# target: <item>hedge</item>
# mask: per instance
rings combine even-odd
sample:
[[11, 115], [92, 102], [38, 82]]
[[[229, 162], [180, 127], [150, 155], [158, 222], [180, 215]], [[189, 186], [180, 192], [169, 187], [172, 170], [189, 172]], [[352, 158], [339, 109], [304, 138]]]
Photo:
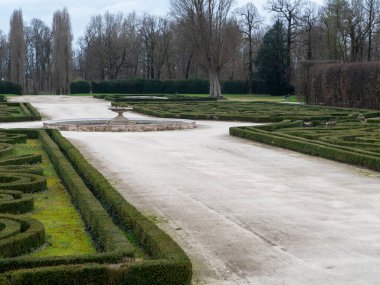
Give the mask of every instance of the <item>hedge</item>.
[[36, 220], [28, 217], [12, 215], [8, 214], [0, 214], [0, 225], [3, 225], [4, 229], [0, 232], [8, 231], [9, 235], [8, 237], [0, 239], [0, 255], [3, 257], [11, 257], [26, 253], [27, 253], [40, 246], [45, 242], [45, 232], [43, 224]]
[[[114, 80], [95, 82], [91, 82], [91, 88], [93, 93], [105, 93], [128, 94], [161, 94], [159, 93], [168, 94], [209, 94], [209, 81], [201, 79], [177, 80], [164, 80], [132, 79], [130, 80]], [[248, 93], [248, 85], [246, 81], [236, 81], [230, 80], [228, 81], [221, 81], [221, 89], [223, 94], [244, 94]], [[269, 89], [264, 82], [254, 80], [253, 85], [253, 89], [254, 93], [258, 93], [267, 94]]]
[[91, 85], [89, 82], [85, 81], [75, 81], [77, 82], [72, 82], [70, 85], [70, 93], [73, 94], [86, 94], [91, 92]]
[[[23, 256], [10, 258], [0, 258], [0, 284], [138, 284], [163, 284], [173, 285], [190, 283], [192, 271], [190, 262], [186, 255], [171, 238], [129, 204], [123, 198], [96, 169], [91, 166], [76, 149], [55, 130], [27, 130], [27, 138], [35, 138], [37, 133], [45, 151], [53, 163], [55, 168], [79, 210], [86, 225], [101, 249], [106, 251], [100, 253], [75, 256], [32, 258], [28, 256]], [[140, 261], [133, 259], [135, 250], [126, 237], [126, 232], [133, 236], [149, 256], [145, 257]], [[21, 171], [26, 174], [41, 171], [39, 167], [22, 165]], [[0, 167], [11, 172], [17, 165], [5, 165]], [[12, 135], [23, 133], [23, 130], [9, 130]], [[4, 195], [9, 195], [14, 192], [7, 191]]]
[[[119, 102], [131, 102], [129, 103], [138, 102], [161, 102], [159, 103], [168, 102], [196, 102], [213, 101], [217, 101], [217, 98], [207, 97], [194, 97], [183, 95], [160, 94], [158, 95], [155, 94], [154, 97], [160, 97], [158, 98], [148, 98], [153, 95], [149, 94], [132, 94], [124, 95], [126, 94], [120, 95], [107, 95], [101, 94], [103, 95], [95, 95], [92, 97], [99, 99], [103, 99], [108, 101]], [[142, 96], [146, 96], [147, 98], [132, 98], [137, 96], [139, 97]]]
[[376, 171], [380, 171], [380, 157], [372, 155], [370, 152], [362, 151], [348, 147], [340, 146], [308, 139], [300, 138], [288, 135], [273, 133], [261, 129], [256, 127], [233, 127], [229, 129], [231, 135], [252, 140], [296, 151], [303, 153], [351, 164], [366, 167]]
[[40, 138], [44, 149], [47, 153], [60, 177], [76, 203], [84, 221], [91, 229], [91, 231], [95, 236], [103, 250], [108, 251], [116, 251], [128, 252], [129, 256], [133, 256], [134, 249], [124, 234], [114, 223], [100, 203], [93, 195], [83, 182], [75, 170], [62, 153], [59, 148], [46, 132], [40, 131]]
[[144, 249], [154, 260], [149, 260], [139, 263], [132, 263], [128, 269], [128, 274], [126, 278], [130, 284], [189, 284], [192, 274], [192, 267], [189, 259], [183, 251], [171, 238], [124, 199], [118, 191], [114, 189], [106, 179], [92, 166], [87, 161], [77, 149], [56, 130], [47, 130], [51, 137], [78, 172], [91, 190], [109, 212], [119, 223], [124, 229], [129, 230], [134, 234], [141, 245]]
[[19, 84], [7, 81], [0, 81], [0, 94], [9, 94], [22, 95], [22, 86]]
[[0, 213], [23, 214], [29, 212], [33, 210], [34, 203], [34, 199], [33, 196], [24, 193], [19, 191], [1, 190], [0, 191]]
[[[32, 121], [41, 120], [41, 116], [35, 108], [29, 103], [0, 103], [0, 107], [4, 107], [0, 110], [0, 122], [13, 122]], [[8, 108], [11, 111], [5, 112], [3, 111], [7, 111]]]

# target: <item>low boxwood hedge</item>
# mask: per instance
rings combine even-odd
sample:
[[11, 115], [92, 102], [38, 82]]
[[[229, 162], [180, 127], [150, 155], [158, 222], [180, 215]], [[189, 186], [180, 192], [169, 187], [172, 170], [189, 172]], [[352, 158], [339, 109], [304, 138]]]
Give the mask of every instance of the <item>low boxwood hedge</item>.
[[29, 252], [38, 247], [42, 245], [45, 241], [45, 232], [44, 227], [42, 223], [34, 219], [27, 217], [23, 216], [19, 216], [7, 214], [0, 214], [0, 228], [2, 228], [1, 233], [7, 231], [7, 236], [2, 237], [0, 240], [0, 257], [10, 257], [17, 256]]
[[33, 210], [34, 203], [34, 199], [32, 195], [23, 193], [23, 192], [18, 191], [4, 190], [0, 190], [0, 213], [23, 214], [29, 212]]
[[[55, 130], [27, 130], [26, 134], [28, 138], [39, 138], [45, 151], [53, 163], [57, 172], [71, 195], [74, 203], [78, 208], [89, 231], [99, 246], [100, 253], [76, 256], [50, 257], [34, 258], [27, 256], [8, 258], [0, 258], [0, 284], [138, 284], [189, 284], [192, 276], [191, 263], [185, 254], [171, 238], [163, 232], [123, 198], [96, 169], [92, 167], [74, 147]], [[135, 248], [129, 242], [127, 237], [133, 235], [139, 245], [143, 248], [146, 255], [138, 260], [134, 260]], [[16, 174], [29, 174], [42, 171], [39, 167], [24, 164]], [[0, 166], [0, 171], [4, 169], [4, 178], [7, 171], [9, 175], [16, 175], [12, 172], [18, 166], [10, 164]], [[23, 130], [6, 130], [8, 134], [23, 134]], [[11, 193], [15, 193], [11, 191], [6, 191], [3, 197], [9, 201]]]
[[372, 152], [345, 146], [341, 146], [334, 144], [316, 140], [317, 139], [309, 139], [265, 130], [266, 127], [232, 127], [230, 130], [230, 134], [236, 136], [272, 145], [308, 154], [342, 162], [365, 167], [376, 171], [380, 171], [380, 156]]

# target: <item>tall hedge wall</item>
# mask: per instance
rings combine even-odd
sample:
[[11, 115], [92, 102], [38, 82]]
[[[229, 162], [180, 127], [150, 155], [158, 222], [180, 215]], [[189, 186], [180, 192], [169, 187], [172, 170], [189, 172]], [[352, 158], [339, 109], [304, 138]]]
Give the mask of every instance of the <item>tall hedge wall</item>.
[[0, 94], [11, 94], [22, 95], [22, 86], [19, 84], [7, 81], [0, 81]]
[[[167, 80], [163, 81], [159, 80], [133, 79], [135, 80], [114, 80], [108, 81], [92, 82], [92, 93], [109, 93], [132, 94], [173, 94], [177, 93], [182, 94], [209, 94], [209, 81], [200, 79], [182, 80]], [[248, 85], [246, 81], [221, 81], [222, 89], [222, 94], [244, 94], [248, 93]], [[268, 89], [264, 83], [259, 81], [254, 81], [254, 93], [267, 93]]]
[[311, 67], [308, 73], [303, 80], [305, 102], [309, 104], [319, 104], [331, 106], [357, 108], [380, 109], [380, 62], [357, 62], [359, 63], [317, 64]]
[[90, 93], [91, 91], [91, 85], [89, 82], [85, 81], [75, 81], [70, 84], [70, 93], [73, 94], [81, 94]]

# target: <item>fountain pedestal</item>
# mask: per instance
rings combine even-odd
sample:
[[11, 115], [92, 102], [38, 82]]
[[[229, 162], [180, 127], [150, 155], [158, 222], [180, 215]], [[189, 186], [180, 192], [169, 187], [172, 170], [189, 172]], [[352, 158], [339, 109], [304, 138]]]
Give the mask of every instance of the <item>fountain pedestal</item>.
[[136, 122], [130, 120], [125, 117], [124, 117], [123, 113], [134, 109], [131, 107], [112, 107], [114, 106], [108, 108], [108, 109], [114, 112], [118, 113], [118, 115], [116, 117], [109, 121], [109, 125], [127, 125], [136, 124]]

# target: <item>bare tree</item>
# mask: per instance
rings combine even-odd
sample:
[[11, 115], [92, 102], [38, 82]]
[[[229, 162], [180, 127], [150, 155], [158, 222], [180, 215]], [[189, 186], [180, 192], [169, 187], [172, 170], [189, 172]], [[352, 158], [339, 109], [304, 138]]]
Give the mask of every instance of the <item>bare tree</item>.
[[380, 13], [379, 8], [380, 10], [380, 4], [378, 0], [365, 0], [364, 3], [364, 9], [366, 12], [366, 20], [368, 28], [368, 43], [367, 60], [371, 62], [372, 56], [372, 44], [373, 34], [376, 27], [380, 22]]
[[3, 34], [0, 30], [0, 81], [8, 79], [8, 60], [9, 56], [8, 55], [8, 51], [9, 51], [7, 38], [5, 34]]
[[72, 37], [71, 28], [70, 17], [66, 8], [62, 9], [64, 10], [59, 10], [54, 13], [53, 20], [52, 30], [53, 42], [52, 59], [53, 63], [53, 83], [55, 90], [56, 94], [69, 94], [69, 85], [71, 81], [72, 69]]
[[192, 42], [200, 54], [203, 65], [209, 74], [210, 86], [210, 97], [222, 98], [219, 76], [221, 70], [223, 66], [228, 60], [231, 55], [229, 50], [225, 49], [230, 37], [236, 30], [232, 28], [235, 24], [231, 22], [230, 13], [235, 0], [171, 0], [171, 10], [174, 17], [188, 29], [192, 38]]
[[25, 39], [23, 19], [22, 12], [21, 10], [15, 10], [11, 17], [10, 23], [9, 46], [10, 80], [13, 82], [21, 84], [24, 88], [25, 59]]
[[50, 28], [45, 25], [40, 19], [32, 19], [30, 26], [25, 28], [26, 34], [27, 60], [26, 83], [27, 88], [26, 89], [31, 91], [35, 94], [37, 94], [41, 91], [50, 91], [51, 67], [51, 35]]
[[253, 68], [254, 64], [253, 51], [254, 45], [255, 33], [260, 27], [262, 23], [262, 19], [259, 14], [256, 7], [253, 3], [247, 3], [246, 5], [240, 8], [236, 12], [240, 18], [240, 28], [241, 32], [244, 36], [244, 40], [248, 43], [248, 77], [249, 93], [252, 93], [253, 89], [253, 76], [254, 72]]
[[269, 0], [266, 5], [266, 9], [271, 12], [275, 12], [279, 17], [285, 20], [286, 33], [287, 55], [286, 57], [287, 61], [287, 74], [288, 80], [290, 79], [292, 66], [291, 57], [291, 49], [293, 41], [297, 34], [297, 30], [299, 26], [299, 17], [301, 13], [301, 10], [303, 6], [303, 0]]
[[312, 37], [314, 27], [317, 25], [318, 21], [318, 15], [316, 5], [312, 2], [308, 2], [305, 6], [302, 12], [300, 19], [301, 24], [303, 29], [306, 33], [307, 40], [306, 38], [307, 54], [306, 59], [308, 60], [312, 60], [313, 58], [313, 52], [312, 54], [313, 49], [312, 44], [313, 44]]

